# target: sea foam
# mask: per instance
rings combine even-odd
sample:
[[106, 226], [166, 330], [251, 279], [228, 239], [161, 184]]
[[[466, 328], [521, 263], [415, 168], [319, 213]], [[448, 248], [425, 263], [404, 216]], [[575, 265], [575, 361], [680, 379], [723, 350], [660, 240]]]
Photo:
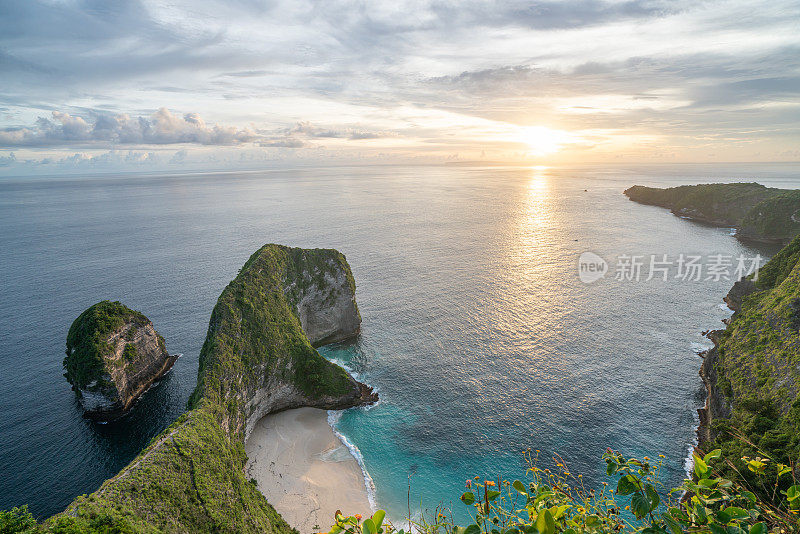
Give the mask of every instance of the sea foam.
[[362, 472], [367, 493], [368, 501], [373, 512], [377, 510], [375, 496], [376, 490], [374, 482], [365, 465], [364, 459], [360, 449], [353, 444], [337, 429], [336, 424], [341, 417], [342, 411], [328, 410], [328, 422], [334, 433], [340, 440], [357, 462]]
[[[362, 472], [367, 493], [368, 501], [373, 512], [377, 510], [375, 494], [376, 494], [376, 488], [373, 480], [366, 467], [363, 456], [359, 448], [349, 441], [347, 437], [338, 430], [336, 425], [341, 417], [343, 411], [329, 410], [327, 419], [332, 430], [342, 443], [350, 452], [357, 462]], [[341, 367], [356, 380], [360, 382], [366, 383], [364, 375], [356, 372], [345, 362], [337, 358], [327, 358], [333, 363]], [[358, 409], [368, 410], [379, 404], [380, 400], [378, 402], [367, 406], [361, 407]], [[373, 391], [377, 392], [379, 391], [377, 387], [373, 387]]]

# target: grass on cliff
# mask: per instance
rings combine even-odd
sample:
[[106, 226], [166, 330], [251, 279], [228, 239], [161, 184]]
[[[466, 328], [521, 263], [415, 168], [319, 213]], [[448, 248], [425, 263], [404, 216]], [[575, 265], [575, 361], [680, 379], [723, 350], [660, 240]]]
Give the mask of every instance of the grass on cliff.
[[198, 385], [190, 400], [190, 407], [198, 406], [202, 399], [228, 412], [232, 424], [244, 410], [241, 398], [229, 393], [248, 387], [257, 390], [265, 374], [293, 384], [307, 397], [340, 396], [349, 393], [352, 387], [351, 379], [343, 369], [329, 362], [311, 346], [294, 311], [298, 296], [312, 284], [322, 287], [326, 284], [325, 273], [334, 269], [334, 262], [347, 266], [342, 255], [335, 251], [322, 249], [305, 250], [267, 244], [251, 256], [233, 281], [225, 288], [212, 312], [207, 338], [201, 350], [199, 361]]
[[794, 240], [784, 247], [763, 266], [759, 270], [756, 285], [759, 289], [764, 290], [771, 289], [781, 284], [793, 271], [800, 261], [800, 239], [795, 238]]
[[79, 519], [108, 516], [124, 521], [136, 532], [235, 532], [293, 533], [293, 529], [284, 521], [253, 484], [244, 477], [246, 457], [242, 440], [231, 439], [220, 426], [210, 409], [200, 409], [185, 414], [159, 436], [134, 460], [135, 468], [127, 469], [108, 481], [96, 493], [80, 497], [68, 508], [66, 516], [77, 512]]
[[[800, 236], [776, 255], [760, 272], [757, 285], [761, 290], [745, 298], [740, 310], [720, 337], [718, 347], [719, 358], [716, 368], [718, 375], [717, 385], [730, 402], [732, 409], [730, 419], [715, 420], [712, 427], [716, 435], [714, 445], [722, 450], [726, 457], [767, 456], [778, 462], [793, 465], [800, 456], [800, 330]], [[766, 498], [774, 488], [759, 486], [760, 482], [751, 474], [727, 472], [726, 476], [743, 481]]]
[[750, 235], [768, 236], [778, 239], [788, 239], [800, 233], [800, 190], [792, 190], [766, 199], [755, 205], [740, 222], [743, 234]]
[[104, 363], [104, 357], [113, 352], [113, 347], [106, 341], [112, 332], [129, 322], [144, 325], [150, 321], [140, 312], [128, 308], [119, 302], [113, 302], [105, 300], [98, 303], [85, 310], [72, 324], [68, 333], [66, 347], [66, 356], [63, 362], [66, 377], [70, 384], [79, 389], [83, 389], [96, 380], [101, 380], [105, 372]]
[[134, 461], [131, 466], [103, 484], [95, 493], [78, 497], [65, 512], [38, 525], [26, 510], [20, 509], [0, 513], [0, 533], [35, 532], [98, 534], [157, 533], [161, 532], [297, 534], [280, 516], [252, 483], [244, 477], [246, 457], [241, 440], [231, 440], [209, 409], [203, 408], [183, 415], [152, 442]]
[[701, 215], [709, 219], [730, 221], [732, 225], [738, 223], [755, 206], [766, 199], [780, 194], [786, 190], [769, 188], [757, 183], [738, 183], [724, 184], [712, 184], [684, 185], [665, 189], [641, 186], [633, 186], [624, 192], [634, 201], [671, 208], [675, 213], [684, 210], [695, 210]]

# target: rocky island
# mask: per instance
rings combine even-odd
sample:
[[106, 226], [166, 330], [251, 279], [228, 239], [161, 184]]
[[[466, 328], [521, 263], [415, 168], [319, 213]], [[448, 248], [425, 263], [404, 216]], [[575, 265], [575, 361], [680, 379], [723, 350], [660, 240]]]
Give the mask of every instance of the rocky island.
[[[42, 524], [41, 529], [62, 532], [220, 532], [297, 533], [275, 510], [244, 473], [247, 460], [244, 442], [262, 416], [291, 408], [308, 407], [340, 409], [376, 402], [378, 396], [367, 386], [354, 380], [349, 374], [320, 355], [312, 345], [357, 336], [362, 322], [355, 299], [355, 281], [343, 254], [331, 249], [310, 250], [267, 244], [253, 254], [222, 293], [212, 311], [207, 336], [200, 353], [198, 383], [185, 414], [158, 436], [125, 468], [90, 495], [78, 497], [65, 511]], [[74, 344], [65, 364], [72, 379], [84, 386], [95, 380], [99, 369], [93, 364], [83, 368]], [[115, 320], [111, 329], [124, 339], [128, 330]], [[75, 322], [76, 332], [91, 322], [90, 315]], [[129, 320], [139, 325], [145, 318], [132, 311]], [[120, 309], [114, 303], [102, 304], [97, 310]]]
[[737, 228], [737, 238], [760, 242], [786, 244], [800, 232], [800, 190], [769, 188], [757, 183], [737, 183], [689, 185], [662, 189], [635, 185], [623, 192], [634, 202], [667, 208], [677, 215], [685, 218], [717, 226]]
[[65, 376], [75, 392], [87, 417], [101, 421], [113, 420], [127, 413], [136, 400], [155, 382], [170, 370], [177, 358], [166, 351], [164, 340], [156, 331], [151, 321], [141, 313], [130, 309], [119, 302], [102, 301], [85, 310], [73, 323], [68, 331], [66, 354], [64, 361]]

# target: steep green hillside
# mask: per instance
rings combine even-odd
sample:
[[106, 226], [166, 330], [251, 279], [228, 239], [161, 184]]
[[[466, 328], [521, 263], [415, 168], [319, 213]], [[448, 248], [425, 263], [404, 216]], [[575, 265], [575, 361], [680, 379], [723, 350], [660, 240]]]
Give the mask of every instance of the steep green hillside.
[[[727, 328], [714, 334], [715, 348], [706, 357], [704, 366], [711, 395], [711, 423], [703, 447], [709, 449], [720, 447], [727, 458], [769, 456], [775, 462], [790, 465], [800, 457], [800, 336], [800, 238], [797, 237], [767, 264], [759, 274], [755, 292], [744, 298], [739, 311], [735, 313]], [[725, 473], [733, 477], [740, 477], [767, 496], [772, 491], [771, 482], [760, 481], [746, 470], [741, 473]]]
[[689, 185], [663, 189], [641, 186], [634, 186], [624, 191], [625, 195], [635, 202], [668, 208], [676, 215], [716, 225], [735, 227], [739, 229], [737, 236], [746, 239], [773, 242], [787, 242], [800, 232], [800, 191], [771, 188], [755, 183], [734, 183], [730, 184], [711, 184]]
[[336, 405], [335, 399], [353, 395], [354, 381], [344, 370], [324, 359], [311, 345], [296, 314], [297, 304], [310, 289], [321, 288], [328, 289], [324, 298], [332, 302], [335, 292], [348, 288], [326, 288], [326, 274], [335, 269], [347, 272], [347, 285], [354, 292], [354, 281], [343, 255], [333, 250], [307, 250], [267, 245], [251, 256], [238, 275], [222, 293], [211, 315], [208, 334], [200, 353], [198, 383], [190, 401], [190, 407], [210, 405], [221, 421], [228, 425], [230, 434], [242, 432], [251, 413], [245, 405], [262, 388], [276, 389], [279, 384], [290, 384], [305, 401], [294, 405], [315, 406], [320, 399], [325, 406]]
[[250, 257], [234, 280], [224, 290], [212, 312], [207, 338], [201, 351], [198, 384], [190, 402], [190, 410], [162, 433], [131, 463], [92, 494], [77, 498], [65, 512], [36, 528], [54, 532], [84, 532], [295, 533], [244, 475], [245, 461], [244, 442], [250, 421], [274, 410], [302, 406], [344, 408], [376, 400], [371, 390], [352, 379], [345, 371], [325, 359], [310, 345], [296, 313], [301, 300], [308, 310], [324, 313], [335, 302], [349, 315], [337, 337], [357, 334], [360, 319], [353, 295], [356, 287], [344, 256], [332, 249], [305, 250], [267, 244]]
[[742, 236], [747, 237], [769, 236], [777, 240], [789, 240], [800, 232], [800, 190], [795, 190], [776, 195], [764, 200], [754, 206], [741, 221], [739, 225]]

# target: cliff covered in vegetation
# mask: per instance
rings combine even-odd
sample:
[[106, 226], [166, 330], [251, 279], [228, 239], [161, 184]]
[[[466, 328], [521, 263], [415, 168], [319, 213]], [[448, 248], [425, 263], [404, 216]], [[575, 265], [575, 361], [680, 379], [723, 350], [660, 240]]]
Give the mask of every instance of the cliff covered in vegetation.
[[201, 351], [198, 384], [190, 400], [190, 410], [150, 443], [131, 463], [92, 494], [77, 498], [62, 515], [52, 518], [39, 528], [61, 532], [239, 532], [284, 533], [295, 532], [277, 513], [245, 475], [244, 438], [257, 419], [270, 412], [302, 406], [338, 409], [376, 401], [371, 389], [355, 381], [345, 371], [320, 356], [303, 330], [303, 322], [315, 326], [316, 341], [346, 338], [357, 334], [360, 324], [353, 277], [344, 256], [335, 250], [306, 250], [267, 244], [251, 256], [234, 280], [225, 288], [212, 312], [207, 337]]
[[[769, 470], [775, 470], [778, 462], [792, 466], [800, 455], [800, 294], [800, 237], [796, 237], [762, 268], [756, 279], [737, 282], [725, 300], [735, 312], [726, 329], [708, 333], [716, 346], [705, 354], [701, 373], [708, 390], [706, 406], [700, 412], [702, 423], [698, 432], [701, 447], [705, 449], [720, 448], [727, 458], [754, 457], [768, 457], [772, 459]], [[730, 469], [726, 476], [741, 480], [768, 498], [774, 489], [770, 480], [765, 482], [746, 470], [737, 473]]]
[[771, 188], [755, 183], [733, 183], [729, 184], [713, 184], [687, 185], [663, 189], [636, 185], [624, 191], [625, 195], [635, 202], [669, 208], [675, 215], [718, 226], [733, 227], [737, 228], [737, 237], [754, 241], [786, 243], [800, 232], [800, 191]]
[[139, 312], [130, 309], [118, 302], [102, 301], [85, 310], [73, 323], [68, 331], [66, 354], [63, 364], [66, 378], [72, 386], [88, 417], [105, 421], [117, 418], [126, 413], [137, 399], [156, 381], [169, 371], [177, 358], [168, 354], [163, 339], [155, 330], [152, 322]]

